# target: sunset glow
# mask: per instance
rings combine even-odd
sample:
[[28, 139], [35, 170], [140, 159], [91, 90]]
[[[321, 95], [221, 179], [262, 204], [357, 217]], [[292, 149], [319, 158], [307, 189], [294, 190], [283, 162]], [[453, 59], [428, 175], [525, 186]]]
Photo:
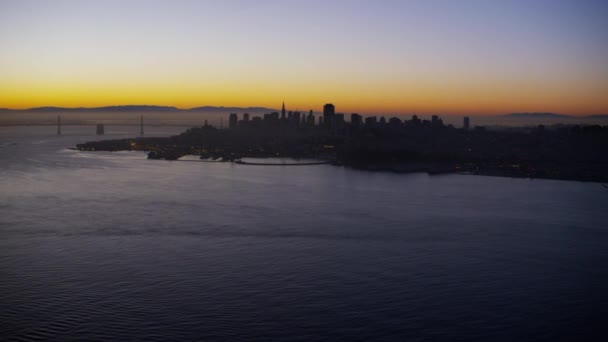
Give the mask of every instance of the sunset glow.
[[293, 108], [318, 110], [324, 102], [339, 103], [339, 112], [394, 113], [497, 114], [510, 112], [541, 111], [575, 114], [608, 113], [608, 23], [608, 6], [605, 1], [567, 1], [337, 1], [232, 1], [226, 2], [182, 1], [178, 7], [174, 2], [114, 1], [0, 1], [0, 108], [26, 108], [44, 106], [87, 107], [128, 104], [164, 105], [188, 108], [204, 105], [277, 107], [283, 99]]

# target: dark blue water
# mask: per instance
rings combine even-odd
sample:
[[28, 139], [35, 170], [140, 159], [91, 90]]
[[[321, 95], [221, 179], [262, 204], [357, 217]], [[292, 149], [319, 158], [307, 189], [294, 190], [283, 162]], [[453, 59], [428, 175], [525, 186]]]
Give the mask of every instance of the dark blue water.
[[[305, 166], [252, 166], [220, 163], [148, 161], [143, 153], [76, 152], [65, 148], [94, 138], [94, 127], [64, 127], [64, 136], [55, 136], [53, 127], [0, 127], [0, 340], [204, 340], [367, 341], [371, 340], [416, 341], [523, 341], [588, 340], [602, 335], [608, 315], [608, 190], [596, 183], [588, 183], [456, 175], [436, 176], [362, 172], [327, 165]], [[106, 138], [134, 136], [139, 128], [134, 127], [106, 127]], [[149, 128], [149, 135], [169, 135], [180, 128]]]

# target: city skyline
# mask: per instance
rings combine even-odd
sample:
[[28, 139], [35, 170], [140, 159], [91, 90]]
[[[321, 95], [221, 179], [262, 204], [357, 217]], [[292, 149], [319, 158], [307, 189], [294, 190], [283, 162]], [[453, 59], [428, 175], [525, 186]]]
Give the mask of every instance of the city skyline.
[[513, 1], [498, 4], [473, 1], [457, 3], [445, 1], [321, 2], [196, 2], [188, 1], [170, 2], [62, 1], [45, 3], [26, 1], [2, 1], [0, 5], [0, 41], [5, 51], [0, 58], [0, 108], [20, 109], [45, 106], [82, 107], [139, 104], [192, 108], [203, 105], [276, 107], [276, 98], [283, 99], [294, 109], [319, 111], [317, 103], [340, 102], [340, 112], [408, 114], [481, 115], [521, 112], [551, 112], [575, 115], [608, 113], [608, 70], [603, 64], [608, 57], [606, 16], [608, 4], [600, 1]]

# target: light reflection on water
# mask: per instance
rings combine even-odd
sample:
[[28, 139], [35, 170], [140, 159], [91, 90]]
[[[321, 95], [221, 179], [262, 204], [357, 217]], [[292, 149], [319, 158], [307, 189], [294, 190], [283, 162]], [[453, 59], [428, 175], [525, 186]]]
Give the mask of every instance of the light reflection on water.
[[[256, 167], [226, 163], [195, 163], [148, 160], [142, 152], [80, 152], [67, 149], [79, 142], [99, 139], [89, 127], [67, 127], [59, 138], [50, 127], [0, 127], [0, 322], [0, 338], [75, 340], [215, 340], [419, 340], [527, 340], [584, 339], [600, 326], [606, 314], [608, 277], [607, 190], [595, 183], [446, 175], [372, 173], [325, 165], [289, 167]], [[139, 127], [116, 127], [116, 133], [102, 138], [136, 136]], [[158, 127], [159, 136], [174, 133], [166, 128]]]

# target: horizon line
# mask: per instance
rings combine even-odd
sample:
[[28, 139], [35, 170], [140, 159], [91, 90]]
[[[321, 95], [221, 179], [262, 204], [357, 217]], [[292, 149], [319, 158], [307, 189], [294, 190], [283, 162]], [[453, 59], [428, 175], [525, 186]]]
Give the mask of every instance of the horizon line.
[[[279, 109], [262, 106], [246, 106], [206, 105], [202, 105], [191, 107], [180, 107], [169, 105], [139, 104], [118, 104], [114, 105], [107, 105], [86, 107], [82, 106], [75, 107], [53, 106], [54, 105], [22, 108], [18, 108], [0, 107], [0, 111], [6, 110], [11, 111], [29, 111], [43, 109], [87, 110], [94, 109], [99, 109], [115, 107], [152, 107], [174, 109], [180, 111], [185, 111], [208, 107], [213, 108], [228, 108], [251, 109], [265, 109], [279, 111]], [[503, 116], [513, 114], [541, 114], [568, 117], [586, 117], [600, 115], [608, 115], [604, 113], [597, 113], [575, 114], [561, 113], [546, 111], [516, 111], [510, 112], [506, 111], [498, 114], [489, 114], [470, 113], [466, 114], [458, 113], [448, 113], [437, 111], [431, 111], [427, 112], [411, 112], [407, 113], [397, 112], [377, 112], [373, 113], [357, 112], [348, 113], [344, 112], [335, 112], [345, 114], [382, 115], [393, 115], [397, 116], [414, 115], [435, 115], [458, 116]], [[322, 111], [313, 110], [313, 113], [322, 113]]]

